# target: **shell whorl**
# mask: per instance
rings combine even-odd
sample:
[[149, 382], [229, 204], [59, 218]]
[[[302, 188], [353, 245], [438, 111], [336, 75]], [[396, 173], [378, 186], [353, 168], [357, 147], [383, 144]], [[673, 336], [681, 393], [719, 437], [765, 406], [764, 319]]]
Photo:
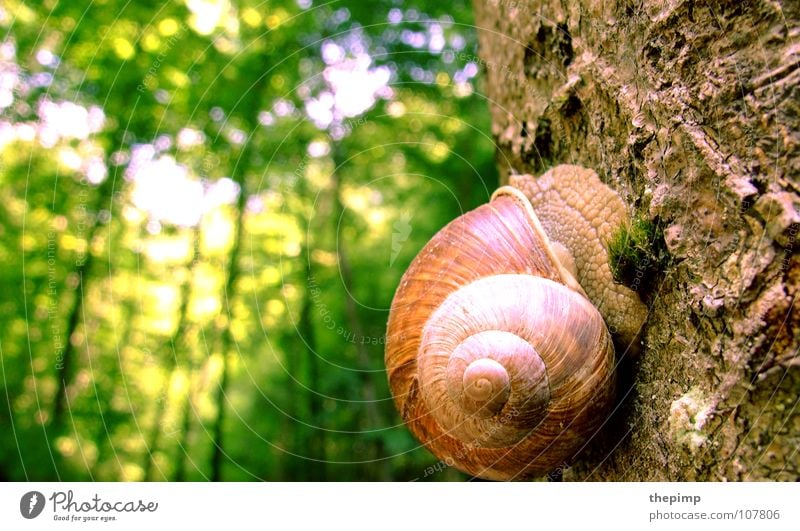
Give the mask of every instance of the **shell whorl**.
[[409, 267], [395, 295], [390, 313], [386, 359], [389, 381], [397, 406], [410, 429], [435, 455], [471, 474], [491, 479], [520, 479], [543, 474], [570, 459], [601, 425], [613, 396], [613, 347], [602, 318], [555, 257], [548, 240], [524, 195], [513, 192], [496, 194], [491, 202], [458, 218], [434, 236]]
[[[518, 443], [535, 430], [546, 416], [549, 408], [556, 406], [560, 398], [574, 393], [582, 375], [579, 369], [571, 375], [569, 383], [558, 372], [563, 365], [597, 348], [597, 328], [603, 324], [597, 320], [596, 311], [583, 297], [554, 281], [528, 275], [504, 274], [482, 278], [452, 293], [430, 318], [424, 329], [418, 358], [420, 391], [432, 416], [447, 433], [466, 443], [486, 447], [506, 447]], [[550, 373], [555, 368], [555, 374], [557, 389], [551, 389]]]

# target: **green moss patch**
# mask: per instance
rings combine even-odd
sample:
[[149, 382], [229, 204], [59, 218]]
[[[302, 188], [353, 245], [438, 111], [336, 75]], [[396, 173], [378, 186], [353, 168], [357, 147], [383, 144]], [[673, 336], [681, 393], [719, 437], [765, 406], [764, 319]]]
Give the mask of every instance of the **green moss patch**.
[[621, 283], [638, 292], [642, 295], [651, 291], [660, 274], [669, 258], [663, 235], [663, 228], [659, 222], [636, 216], [627, 224], [619, 227], [607, 244], [610, 267], [615, 281]]

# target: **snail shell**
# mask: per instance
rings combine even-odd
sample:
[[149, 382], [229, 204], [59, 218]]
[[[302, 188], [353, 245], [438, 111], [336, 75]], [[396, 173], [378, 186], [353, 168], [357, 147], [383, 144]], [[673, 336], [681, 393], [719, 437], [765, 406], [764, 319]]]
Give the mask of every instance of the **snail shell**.
[[542, 475], [572, 459], [603, 424], [613, 400], [614, 350], [605, 322], [558, 256], [526, 197], [515, 188], [503, 187], [496, 192], [491, 202], [461, 216], [442, 229], [421, 251], [404, 274], [391, 306], [385, 359], [391, 389], [402, 417], [416, 437], [440, 459], [472, 475], [495, 480], [523, 479]]

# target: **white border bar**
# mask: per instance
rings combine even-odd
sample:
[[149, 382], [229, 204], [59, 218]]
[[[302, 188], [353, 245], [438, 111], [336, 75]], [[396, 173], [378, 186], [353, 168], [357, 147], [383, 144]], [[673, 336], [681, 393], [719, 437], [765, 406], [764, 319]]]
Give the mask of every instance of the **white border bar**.
[[[430, 530], [441, 531], [474, 529], [502, 531], [575, 528], [589, 530], [608, 528], [619, 529], [800, 529], [800, 483], [502, 483], [326, 483], [181, 483], [34, 483], [0, 483], [0, 530], [74, 529], [93, 528], [115, 530], [165, 529], [191, 525], [206, 529], [231, 529], [231, 525], [262, 529], [385, 530], [417, 531]], [[29, 520], [22, 516], [22, 497], [35, 490], [47, 500], [38, 517]], [[123, 512], [126, 507], [158, 507], [151, 511]], [[82, 521], [85, 516], [99, 518], [94, 521]], [[103, 516], [113, 516], [115, 520], [101, 521]]]

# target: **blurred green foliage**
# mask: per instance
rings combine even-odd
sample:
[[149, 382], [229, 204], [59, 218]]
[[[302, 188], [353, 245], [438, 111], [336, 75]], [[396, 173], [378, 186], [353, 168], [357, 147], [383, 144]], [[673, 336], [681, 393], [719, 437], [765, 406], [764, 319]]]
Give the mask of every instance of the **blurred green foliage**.
[[437, 460], [410, 435], [394, 409], [383, 369], [385, 325], [393, 292], [405, 268], [428, 239], [449, 220], [485, 201], [497, 184], [487, 105], [475, 75], [476, 38], [468, 2], [187, 0], [171, 2], [106, 0], [85, 2], [7, 0], [0, 9], [0, 153], [0, 383], [5, 405], [0, 408], [0, 480], [440, 480], [465, 478], [453, 470], [425, 475]]

